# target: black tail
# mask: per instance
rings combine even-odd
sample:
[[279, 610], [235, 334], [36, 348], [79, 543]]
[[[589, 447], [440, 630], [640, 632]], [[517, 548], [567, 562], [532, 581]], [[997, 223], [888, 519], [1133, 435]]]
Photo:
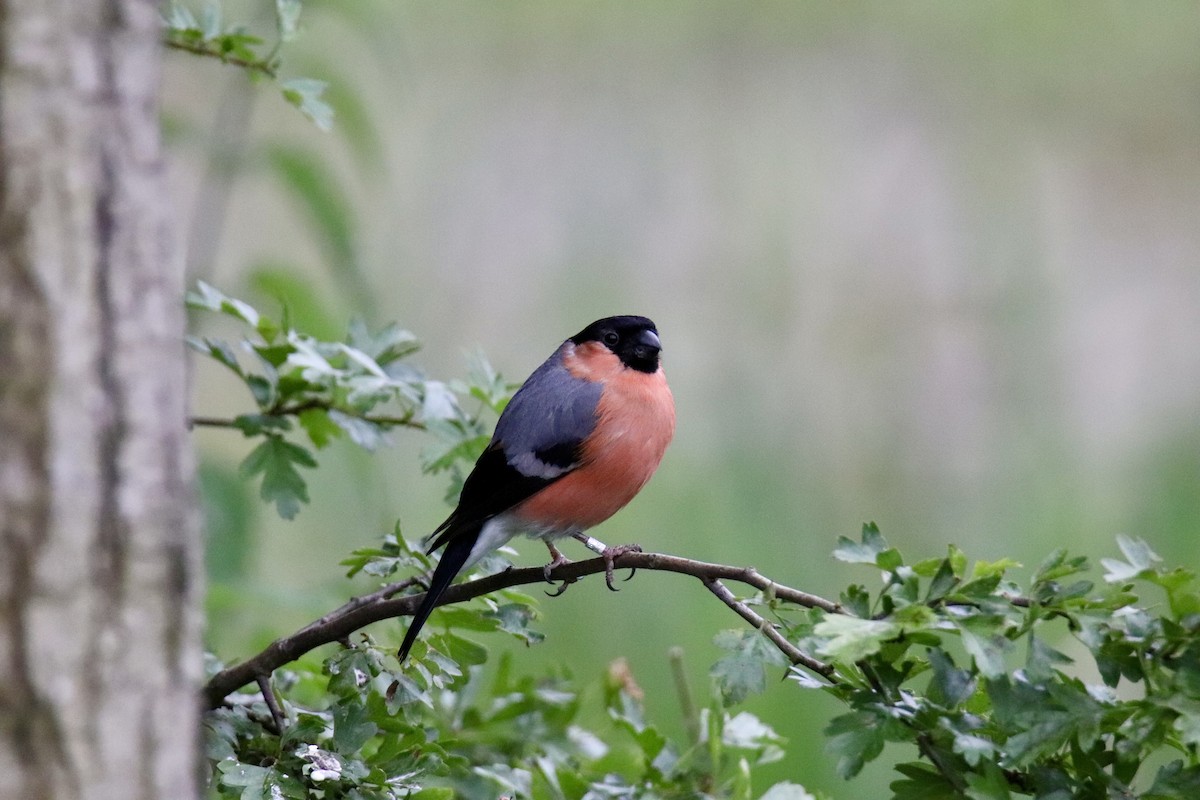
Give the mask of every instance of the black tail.
[[472, 533], [461, 532], [448, 540], [440, 560], [433, 573], [429, 588], [412, 620], [398, 653], [399, 662], [404, 662], [419, 632], [444, 593], [465, 563], [478, 538], [479, 528]]

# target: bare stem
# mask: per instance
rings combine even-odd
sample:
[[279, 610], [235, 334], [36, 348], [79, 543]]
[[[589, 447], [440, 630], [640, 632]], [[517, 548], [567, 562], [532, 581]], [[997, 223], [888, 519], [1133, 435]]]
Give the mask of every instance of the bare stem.
[[700, 740], [700, 730], [698, 714], [690, 687], [688, 683], [684, 667], [683, 651], [681, 647], [676, 646], [669, 649], [668, 656], [682, 715], [690, 741], [697, 744]]

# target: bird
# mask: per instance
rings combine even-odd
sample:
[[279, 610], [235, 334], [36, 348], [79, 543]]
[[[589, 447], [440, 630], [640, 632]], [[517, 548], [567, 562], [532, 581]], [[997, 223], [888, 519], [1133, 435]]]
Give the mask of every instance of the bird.
[[611, 590], [613, 560], [624, 553], [641, 550], [636, 544], [610, 547], [583, 533], [617, 513], [645, 486], [659, 465], [676, 428], [674, 402], [660, 361], [661, 341], [655, 324], [645, 316], [625, 315], [600, 318], [566, 340], [524, 382], [501, 413], [493, 435], [464, 482], [456, 508], [427, 538], [427, 555], [444, 548], [397, 655], [402, 664], [430, 614], [457, 575], [520, 533], [544, 540], [552, 559], [543, 569], [548, 582], [552, 568], [568, 562], [553, 542], [570, 535], [606, 559], [606, 583]]

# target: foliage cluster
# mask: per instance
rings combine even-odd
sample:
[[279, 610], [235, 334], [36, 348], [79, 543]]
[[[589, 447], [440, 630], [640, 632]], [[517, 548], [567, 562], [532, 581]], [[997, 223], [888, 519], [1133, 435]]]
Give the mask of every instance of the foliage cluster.
[[[719, 631], [714, 641], [728, 654], [712, 666], [712, 697], [698, 714], [684, 709], [688, 739], [673, 741], [644, 716], [638, 684], [621, 664], [611, 666], [599, 690], [608, 726], [584, 725], [587, 697], [566, 668], [541, 676], [527, 675], [507, 658], [485, 673], [488, 650], [475, 639], [489, 632], [536, 644], [536, 603], [515, 588], [438, 610], [404, 668], [395, 662], [392, 636], [362, 633], [322, 659], [306, 656], [262, 683], [272, 694], [236, 693], [208, 716], [212, 793], [247, 800], [270, 797], [382, 798], [514, 795], [572, 800], [618, 797], [811, 797], [797, 784], [780, 784], [761, 794], [751, 785], [755, 766], [786, 757], [786, 745], [767, 725], [735, 706], [786, 669], [796, 689], [824, 691], [846, 706], [824, 731], [841, 775], [850, 779], [893, 742], [914, 748], [920, 758], [897, 763], [894, 800], [925, 798], [1189, 798], [1200, 794], [1200, 591], [1192, 571], [1165, 568], [1144, 541], [1120, 537], [1121, 559], [1102, 559], [1103, 581], [1088, 580], [1088, 560], [1056, 550], [1022, 586], [1012, 577], [1014, 561], [975, 562], [952, 545], [946, 556], [909, 563], [868, 524], [859, 542], [842, 539], [833, 555], [881, 576], [878, 590], [853, 584], [840, 597], [842, 613], [799, 609], [769, 591], [747, 598], [791, 644], [832, 667], [828, 679], [795, 665], [762, 630]], [[223, 313], [246, 328], [237, 345], [210, 337], [191, 341], [199, 352], [226, 367], [244, 383], [257, 408], [226, 423], [257, 441], [242, 467], [247, 476], [262, 476], [262, 497], [289, 516], [307, 497], [298, 467], [314, 466], [313, 451], [340, 437], [373, 448], [397, 425], [418, 429], [437, 439], [426, 453], [426, 468], [462, 474], [486, 441], [490, 418], [502, 409], [511, 388], [480, 359], [465, 382], [447, 384], [425, 378], [404, 359], [417, 349], [414, 337], [393, 325], [374, 335], [355, 324], [344, 342], [322, 341], [266, 317], [248, 304], [202, 284], [188, 298], [193, 308]], [[356, 552], [344, 562], [351, 574], [381, 580], [408, 573], [398, 591], [416, 592], [430, 561], [396, 531], [377, 548]], [[481, 563], [482, 572], [506, 568], [500, 558]], [[478, 410], [468, 414], [460, 397], [472, 398]]]
[[[281, 46], [297, 37], [302, 6], [300, 0], [274, 0], [275, 43], [269, 47], [262, 37], [250, 32], [243, 24], [227, 25], [223, 19], [222, 4], [217, 0], [205, 0], [198, 15], [179, 0], [170, 0], [163, 12], [163, 41], [166, 46], [217, 59], [244, 69], [247, 74], [275, 80], [279, 75]], [[333, 110], [322, 98], [327, 82], [307, 77], [295, 77], [278, 82], [284, 99], [298, 109], [322, 130], [330, 130], [333, 124]]]

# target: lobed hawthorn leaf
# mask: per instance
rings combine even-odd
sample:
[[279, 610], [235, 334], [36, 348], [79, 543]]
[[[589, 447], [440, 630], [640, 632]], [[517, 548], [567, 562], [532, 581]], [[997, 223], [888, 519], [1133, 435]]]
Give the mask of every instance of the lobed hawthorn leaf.
[[852, 778], [859, 773], [864, 765], [879, 755], [888, 739], [902, 741], [908, 738], [906, 730], [900, 722], [872, 711], [862, 710], [835, 717], [823, 731], [827, 738], [826, 751], [837, 757], [836, 772], [844, 779]]
[[1168, 571], [1158, 571], [1147, 578], [1166, 591], [1172, 614], [1176, 619], [1182, 619], [1189, 615], [1200, 614], [1200, 592], [1197, 587], [1196, 574], [1190, 570], [1182, 568], [1178, 568]]
[[875, 523], [867, 523], [863, 526], [861, 543], [856, 543], [852, 540], [843, 536], [838, 537], [838, 547], [833, 551], [833, 555], [836, 559], [849, 563], [861, 563], [873, 565], [878, 565], [879, 556], [889, 549], [887, 544]]
[[968, 733], [954, 732], [953, 751], [957, 754], [962, 756], [969, 766], [976, 767], [987, 761], [994, 760], [997, 749], [993, 741], [984, 737]]
[[310, 408], [297, 415], [298, 421], [316, 448], [321, 449], [327, 446], [336, 438], [340, 437], [344, 429], [330, 418], [332, 413], [322, 408]]
[[892, 800], [960, 800], [963, 796], [947, 778], [931, 766], [923, 762], [909, 762], [896, 765], [895, 770], [905, 776], [903, 779], [895, 781], [888, 786], [893, 791]]
[[900, 634], [902, 630], [901, 625], [885, 620], [864, 619], [842, 615], [828, 615], [814, 627], [813, 635], [823, 640], [818, 648], [818, 652], [824, 656], [845, 663], [853, 663], [879, 651], [884, 642]]
[[942, 561], [931, 581], [926, 594], [926, 602], [940, 600], [952, 591], [959, 582], [959, 577], [956, 573], [950, 557]]
[[1071, 664], [1074, 660], [1051, 647], [1034, 634], [1030, 632], [1028, 643], [1028, 653], [1025, 668], [1025, 674], [1032, 681], [1046, 681], [1052, 679], [1056, 674], [1057, 665]]
[[1022, 567], [1021, 563], [1009, 558], [1002, 558], [994, 562], [982, 561], [976, 561], [972, 568], [970, 577], [972, 581], [984, 579], [996, 578], [997, 582], [1010, 570]]
[[373, 335], [362, 318], [356, 317], [350, 321], [347, 339], [347, 344], [364, 353], [382, 367], [416, 352], [420, 349], [420, 342], [413, 334], [394, 323], [388, 325]]
[[333, 721], [334, 725], [333, 742], [340, 753], [357, 753], [373, 737], [378, 733], [379, 727], [370, 719], [370, 713], [365, 705], [360, 702], [350, 702], [342, 701], [333, 707]]
[[1052, 552], [1039, 566], [1032, 581], [1036, 585], [1044, 582], [1057, 580], [1064, 577], [1082, 572], [1088, 568], [1086, 557], [1081, 556], [1075, 557], [1070, 557], [1065, 549], [1059, 548]]
[[983, 762], [981, 770], [968, 773], [966, 777], [968, 788], [966, 795], [971, 800], [1011, 800], [1012, 795], [1005, 776], [994, 762]]
[[1158, 770], [1153, 783], [1147, 792], [1140, 796], [1145, 800], [1190, 800], [1200, 796], [1200, 765], [1192, 764], [1185, 766], [1182, 760], [1175, 760], [1163, 766]]
[[744, 631], [722, 631], [714, 637], [714, 644], [731, 653], [711, 666], [710, 674], [716, 681], [722, 696], [729, 705], [740, 702], [752, 694], [760, 693], [766, 689], [766, 670], [768, 666], [788, 666], [787, 660], [762, 633], [756, 630]]
[[870, 608], [870, 595], [866, 588], [855, 583], [841, 593], [840, 598], [841, 604], [852, 614], [861, 618], [871, 617]]
[[929, 662], [932, 669], [932, 677], [928, 690], [928, 697], [931, 702], [946, 708], [954, 708], [969, 699], [974, 692], [976, 684], [969, 670], [956, 668], [952, 659], [947, 653], [939, 648], [933, 648], [928, 651]]
[[266, 437], [243, 461], [239, 469], [243, 476], [249, 478], [261, 473], [262, 479], [260, 495], [264, 501], [274, 503], [280, 516], [286, 519], [293, 519], [298, 512], [301, 504], [308, 502], [307, 486], [295, 466], [315, 467], [316, 463], [311, 454], [304, 448], [286, 441], [275, 433], [268, 433]]
[[233, 427], [239, 430], [247, 437], [251, 437], [272, 432], [283, 432], [291, 429], [292, 425], [288, 418], [269, 414], [243, 414], [233, 419]]
[[389, 440], [386, 432], [380, 424], [330, 408], [328, 412], [328, 420], [341, 432], [345, 432], [353, 442], [371, 453]]
[[206, 337], [196, 337], [190, 336], [186, 338], [187, 344], [195, 350], [209, 356], [241, 377], [245, 377], [244, 373], [231, 346], [226, 342]]
[[499, 629], [512, 635], [521, 640], [527, 645], [537, 644], [544, 641], [545, 635], [531, 628], [530, 624], [537, 618], [537, 611], [530, 606], [516, 603], [509, 603], [498, 606], [491, 614], [498, 623]]
[[1009, 641], [995, 632], [986, 622], [973, 619], [955, 621], [960, 633], [964, 648], [974, 661], [976, 668], [985, 678], [997, 678], [1005, 674], [1006, 670], [1004, 655], [1010, 645]]
[[186, 293], [186, 302], [189, 308], [216, 311], [238, 319], [253, 327], [257, 327], [261, 318], [259, 312], [247, 303], [238, 299], [227, 296], [204, 281], [197, 281], [197, 290]]

